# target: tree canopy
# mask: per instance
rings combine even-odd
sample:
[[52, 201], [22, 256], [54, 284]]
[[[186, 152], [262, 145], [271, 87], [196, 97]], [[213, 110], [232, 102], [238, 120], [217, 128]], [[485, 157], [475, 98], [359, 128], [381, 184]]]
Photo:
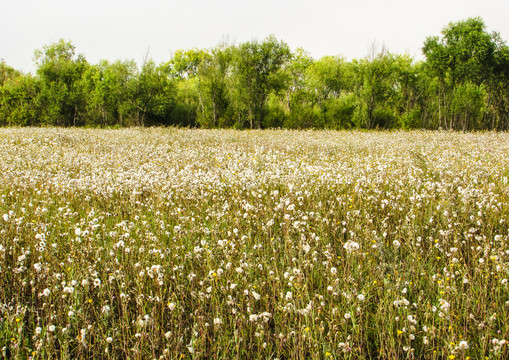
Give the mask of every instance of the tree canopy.
[[509, 49], [498, 33], [489, 31], [481, 18], [471, 18], [446, 25], [440, 34], [425, 38], [422, 50], [426, 60], [417, 62], [407, 55], [394, 54], [384, 50], [374, 51], [364, 58], [348, 61], [335, 55], [314, 59], [302, 49], [292, 51], [286, 43], [271, 36], [259, 41], [251, 41], [238, 44], [221, 44], [211, 49], [190, 49], [177, 51], [165, 63], [157, 64], [148, 59], [139, 67], [133, 60], [111, 62], [104, 60], [91, 65], [70, 41], [61, 40], [35, 51], [36, 74], [24, 74], [0, 61], [0, 125], [125, 126], [173, 125], [212, 128], [230, 127], [241, 128], [265, 128], [269, 127], [346, 129], [351, 128], [414, 128], [470, 130], [490, 129], [505, 130], [509, 129]]

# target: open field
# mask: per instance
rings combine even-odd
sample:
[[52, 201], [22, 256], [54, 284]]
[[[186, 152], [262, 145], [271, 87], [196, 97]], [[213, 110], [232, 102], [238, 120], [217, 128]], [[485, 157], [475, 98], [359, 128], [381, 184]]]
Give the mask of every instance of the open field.
[[3, 353], [14, 358], [151, 358], [356, 359], [361, 358], [471, 359], [508, 357], [509, 323], [509, 133], [394, 132], [259, 131], [150, 129], [99, 130], [22, 128], [0, 130], [0, 341]]

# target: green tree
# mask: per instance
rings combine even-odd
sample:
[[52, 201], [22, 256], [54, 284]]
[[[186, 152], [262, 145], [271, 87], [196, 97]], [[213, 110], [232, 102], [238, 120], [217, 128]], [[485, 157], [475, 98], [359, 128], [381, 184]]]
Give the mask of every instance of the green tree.
[[391, 54], [383, 51], [370, 58], [366, 58], [356, 63], [357, 79], [356, 93], [361, 105], [359, 108], [356, 119], [356, 125], [367, 129], [380, 128], [389, 128], [394, 126], [397, 120], [394, 109], [394, 107], [397, 102], [397, 77], [395, 69], [395, 57]]
[[355, 96], [353, 96], [354, 82], [355, 74], [351, 65], [342, 58], [338, 57], [327, 56], [316, 61], [308, 68], [307, 77], [307, 86], [310, 93], [314, 97], [316, 118], [313, 126], [321, 128], [349, 128], [353, 126], [353, 116], [357, 106]]
[[199, 80], [198, 87], [202, 100], [202, 111], [198, 121], [203, 127], [223, 127], [233, 125], [230, 113], [230, 100], [228, 88], [228, 77], [232, 63], [232, 48], [227, 46], [218, 46], [211, 51], [211, 57], [206, 58], [200, 65], [199, 70]]
[[36, 78], [30, 75], [19, 75], [5, 80], [2, 87], [0, 87], [0, 124], [10, 126], [14, 125], [23, 126], [28, 126], [39, 125], [43, 107], [38, 103], [39, 95], [41, 90], [40, 81]]
[[509, 48], [501, 38], [499, 34], [494, 34], [494, 39], [497, 45], [494, 58], [495, 57], [492, 75], [486, 82], [486, 103], [488, 116], [486, 116], [485, 127], [493, 129], [504, 130], [509, 130]]
[[75, 46], [70, 42], [60, 40], [60, 41], [35, 52], [36, 71], [42, 85], [40, 96], [40, 102], [46, 107], [45, 121], [51, 124], [63, 126], [71, 126], [82, 125], [84, 116], [86, 109], [84, 85], [82, 81], [82, 76], [89, 65], [83, 55], [76, 55], [75, 50]]
[[[482, 18], [472, 18], [450, 24], [442, 30], [442, 36], [428, 37], [424, 43], [423, 52], [426, 57], [426, 62], [434, 76], [438, 79], [437, 93], [439, 109], [439, 125], [453, 129], [465, 127], [458, 106], [458, 94], [472, 93], [464, 89], [474, 89], [468, 83], [479, 87], [486, 83], [487, 99], [490, 103], [486, 108], [495, 113], [497, 112], [495, 98], [504, 70], [498, 66], [504, 63], [503, 56], [506, 47], [497, 33], [488, 33]], [[471, 127], [467, 123], [466, 128]], [[485, 103], [480, 109], [484, 108]]]
[[176, 90], [176, 86], [174, 81], [167, 66], [163, 65], [158, 66], [151, 60], [145, 62], [137, 75], [130, 80], [128, 85], [129, 97], [129, 102], [136, 111], [135, 125], [141, 126], [150, 125], [170, 125], [174, 124], [171, 117], [172, 112], [175, 106]]
[[395, 73], [394, 75], [395, 101], [394, 113], [397, 118], [397, 122], [396, 127], [400, 127], [406, 129], [410, 128], [423, 127], [423, 101], [426, 97], [425, 93], [427, 89], [427, 82], [428, 80], [422, 70], [422, 62], [416, 63], [409, 55], [398, 55], [394, 57], [393, 70]]
[[460, 85], [456, 86], [453, 93], [451, 105], [453, 113], [457, 115], [458, 120], [462, 130], [465, 131], [482, 127], [481, 118], [485, 110], [485, 104], [484, 100], [485, 96], [484, 86], [480, 86], [470, 82], [465, 82]]
[[197, 49], [189, 49], [187, 50], [177, 50], [170, 61], [166, 65], [170, 74], [177, 82], [177, 94], [178, 100], [174, 112], [175, 117], [182, 123], [182, 121], [188, 125], [193, 125], [198, 121], [202, 126], [209, 127], [213, 126], [207, 118], [208, 113], [205, 98], [204, 89], [201, 83], [204, 69], [208, 67], [205, 64], [212, 62], [212, 56], [209, 51]]
[[188, 91], [191, 86], [196, 91], [198, 102], [196, 107], [197, 115], [197, 121], [200, 126], [208, 128], [231, 126], [230, 102], [229, 89], [229, 75], [232, 63], [232, 47], [225, 45], [220, 45], [208, 51], [192, 49], [185, 51], [177, 51], [168, 65], [172, 74], [182, 82], [185, 82], [187, 86], [182, 88]]
[[2, 87], [6, 81], [16, 78], [22, 75], [21, 72], [20, 72], [13, 68], [7, 65], [3, 59], [0, 62], [0, 87]]
[[287, 74], [288, 80], [288, 85], [285, 90], [281, 99], [282, 109], [277, 106], [278, 104], [271, 103], [271, 114], [269, 118], [272, 127], [282, 126], [288, 128], [305, 128], [312, 127], [316, 122], [314, 110], [315, 100], [315, 96], [309, 88], [308, 83], [308, 75], [309, 69], [315, 61], [309, 54], [301, 48], [298, 48], [291, 58], [284, 70]]
[[288, 76], [282, 69], [287, 64], [291, 57], [290, 49], [286, 43], [277, 41], [272, 35], [261, 42], [255, 41], [247, 42], [242, 44], [235, 50], [234, 59], [234, 99], [233, 101], [237, 116], [236, 126], [244, 127], [246, 119], [250, 128], [260, 128], [264, 122], [266, 111], [266, 103], [269, 96], [272, 92], [279, 92], [285, 89], [288, 83]]
[[128, 90], [130, 83], [137, 74], [137, 67], [134, 61], [130, 61], [117, 61], [113, 63], [106, 61], [101, 61], [97, 66], [90, 66], [84, 77], [86, 79], [88, 99], [87, 103], [90, 116], [100, 124], [104, 126], [117, 124], [124, 127], [126, 119], [133, 116], [132, 106], [129, 102], [129, 94]]
[[171, 59], [166, 65], [169, 69], [170, 74], [174, 77], [183, 79], [190, 78], [194, 77], [198, 75], [199, 68], [201, 64], [205, 61], [210, 60], [212, 56], [209, 51], [198, 49], [189, 49], [187, 50], [177, 50], [174, 54]]

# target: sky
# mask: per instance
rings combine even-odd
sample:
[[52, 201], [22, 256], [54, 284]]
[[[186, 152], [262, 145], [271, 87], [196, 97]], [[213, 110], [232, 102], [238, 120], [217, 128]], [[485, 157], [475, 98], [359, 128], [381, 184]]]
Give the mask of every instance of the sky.
[[34, 51], [62, 39], [71, 41], [90, 63], [98, 63], [102, 58], [110, 61], [134, 59], [139, 65], [147, 55], [157, 63], [168, 61], [176, 50], [193, 48], [208, 49], [224, 41], [236, 44], [253, 40], [261, 40], [272, 34], [289, 45], [293, 49], [302, 48], [315, 58], [330, 55], [338, 55], [350, 60], [367, 56], [375, 43], [379, 47], [383, 45], [392, 53], [407, 54], [417, 59], [423, 59], [421, 49], [426, 37], [436, 35], [449, 23], [479, 16], [486, 22], [488, 32], [498, 31], [504, 40], [509, 41], [509, 0], [307, 0], [85, 0], [4, 0], [0, 12], [0, 56], [8, 65], [25, 72], [34, 72]]

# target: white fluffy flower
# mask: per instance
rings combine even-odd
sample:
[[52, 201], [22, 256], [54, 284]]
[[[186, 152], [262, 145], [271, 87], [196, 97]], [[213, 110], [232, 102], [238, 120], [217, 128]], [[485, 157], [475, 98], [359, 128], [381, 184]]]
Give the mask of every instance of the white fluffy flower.
[[439, 299], [440, 309], [441, 307], [442, 311], [447, 312], [448, 312], [448, 311], [450, 307], [450, 303], [449, 303], [443, 299]]
[[469, 348], [468, 342], [463, 340], [459, 342], [458, 347], [461, 350], [465, 350]]
[[350, 240], [343, 245], [343, 246], [349, 253], [355, 251], [359, 249], [360, 247], [359, 243], [355, 242], [351, 240]]

